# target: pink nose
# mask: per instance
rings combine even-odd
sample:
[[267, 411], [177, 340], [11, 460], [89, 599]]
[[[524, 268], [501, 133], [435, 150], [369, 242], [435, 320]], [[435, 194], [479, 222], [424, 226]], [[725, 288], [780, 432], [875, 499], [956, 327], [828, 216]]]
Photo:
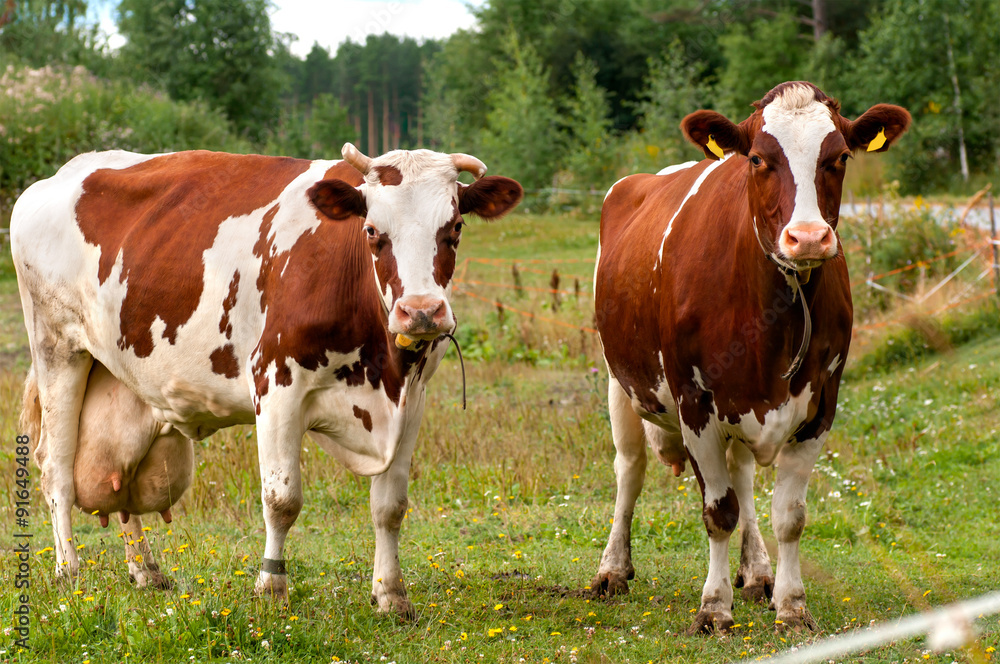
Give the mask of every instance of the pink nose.
[[836, 240], [832, 228], [824, 222], [810, 222], [785, 228], [782, 232], [779, 244], [783, 253], [794, 260], [825, 260], [833, 257], [836, 252]]
[[403, 297], [395, 303], [394, 314], [403, 333], [411, 336], [435, 334], [441, 333], [444, 329], [447, 317], [447, 309], [445, 301], [439, 298], [425, 296]]

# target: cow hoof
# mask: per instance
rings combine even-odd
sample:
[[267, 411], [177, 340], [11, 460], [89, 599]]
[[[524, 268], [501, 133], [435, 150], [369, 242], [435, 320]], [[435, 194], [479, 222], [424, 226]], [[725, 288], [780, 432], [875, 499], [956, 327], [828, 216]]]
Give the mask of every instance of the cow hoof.
[[799, 634], [805, 631], [809, 631], [814, 632], [818, 630], [818, 625], [807, 608], [802, 607], [785, 611], [779, 612], [775, 625], [777, 633], [792, 632]]
[[634, 577], [634, 571], [631, 575], [623, 574], [613, 571], [607, 572], [599, 572], [590, 583], [590, 594], [594, 597], [609, 597], [617, 595], [623, 595], [629, 593], [628, 579]]
[[273, 600], [287, 603], [289, 593], [287, 575], [283, 574], [270, 574], [262, 571], [255, 584], [255, 594], [260, 597]]
[[407, 622], [412, 622], [416, 620], [416, 612], [412, 604], [405, 596], [386, 594], [379, 597], [372, 593], [370, 600], [373, 606], [377, 606], [378, 613], [385, 614], [393, 614], [402, 621]]
[[773, 591], [774, 579], [771, 575], [764, 575], [752, 577], [749, 583], [747, 583], [743, 570], [738, 571], [733, 583], [734, 587], [741, 588], [742, 595], [746, 601], [762, 604], [767, 604], [771, 599]]
[[129, 574], [129, 579], [139, 589], [149, 588], [157, 590], [168, 590], [172, 589], [174, 585], [171, 579], [158, 570], [142, 570]]
[[697, 614], [691, 626], [686, 633], [689, 635], [706, 634], [710, 635], [717, 632], [720, 634], [726, 634], [730, 632], [734, 624], [733, 620], [730, 613], [719, 611], [714, 612], [710, 610], [702, 608]]

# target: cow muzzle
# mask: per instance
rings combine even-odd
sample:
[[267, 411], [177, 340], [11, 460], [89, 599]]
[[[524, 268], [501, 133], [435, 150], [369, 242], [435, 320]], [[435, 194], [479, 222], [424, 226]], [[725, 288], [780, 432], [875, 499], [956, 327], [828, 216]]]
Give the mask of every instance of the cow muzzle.
[[779, 248], [782, 254], [795, 263], [807, 267], [815, 267], [827, 260], [836, 256], [838, 249], [836, 235], [830, 225], [824, 222], [806, 222], [787, 226], [782, 230], [779, 240]]
[[390, 332], [404, 335], [409, 338], [430, 341], [445, 333], [451, 332], [454, 322], [447, 301], [440, 297], [426, 296], [403, 296], [394, 304], [390, 318], [389, 327]]

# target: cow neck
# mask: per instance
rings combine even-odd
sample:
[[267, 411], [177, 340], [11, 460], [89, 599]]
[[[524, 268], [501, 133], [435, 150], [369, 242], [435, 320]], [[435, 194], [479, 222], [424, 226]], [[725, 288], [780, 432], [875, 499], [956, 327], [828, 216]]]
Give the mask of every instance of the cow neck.
[[764, 256], [775, 266], [788, 282], [793, 291], [793, 300], [797, 297], [802, 305], [804, 321], [803, 339], [798, 351], [791, 361], [789, 367], [781, 376], [782, 380], [789, 381], [801, 367], [810, 344], [812, 327], [811, 316], [802, 286], [799, 274], [797, 270], [777, 257], [774, 252], [767, 249], [762, 240], [759, 230], [756, 215], [750, 214], [751, 223], [757, 242]]

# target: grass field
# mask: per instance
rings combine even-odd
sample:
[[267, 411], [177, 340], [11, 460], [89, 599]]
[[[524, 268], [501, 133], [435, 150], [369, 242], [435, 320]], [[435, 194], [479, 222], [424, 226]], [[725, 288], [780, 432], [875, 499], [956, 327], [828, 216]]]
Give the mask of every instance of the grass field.
[[[590, 602], [579, 593], [595, 572], [608, 533], [614, 495], [613, 453], [605, 403], [606, 378], [595, 337], [579, 328], [591, 326], [590, 276], [597, 235], [596, 220], [517, 216], [491, 225], [473, 222], [462, 243], [459, 266], [460, 288], [482, 296], [455, 295], [468, 373], [468, 412], [460, 409], [461, 379], [457, 360], [450, 355], [434, 379], [411, 477], [410, 508], [401, 535], [400, 558], [418, 618], [409, 624], [376, 614], [368, 604], [373, 547], [366, 479], [351, 476], [307, 440], [302, 463], [307, 502], [286, 546], [293, 589], [288, 607], [253, 598], [251, 588], [264, 543], [253, 429], [230, 429], [196, 445], [197, 477], [168, 525], [150, 517], [148, 537], [176, 587], [168, 592], [131, 588], [116, 532], [79, 513], [74, 517], [84, 570], [77, 586], [55, 583], [48, 514], [37, 490], [32, 504], [32, 650], [14, 653], [8, 627], [0, 652], [0, 662], [485, 662], [715, 662], [762, 658], [818, 636], [775, 634], [773, 612], [736, 598], [732, 636], [684, 636], [697, 607], [709, 557], [697, 485], [690, 471], [679, 479], [652, 462], [632, 532], [636, 576], [629, 596]], [[837, 423], [809, 487], [810, 516], [801, 547], [808, 601], [825, 637], [1000, 588], [1000, 336], [986, 334], [948, 352], [893, 366], [854, 363], [845, 377]], [[14, 437], [27, 354], [14, 281], [0, 281], [0, 469], [0, 551], [13, 547]], [[981, 633], [972, 648], [939, 655], [928, 652], [921, 640], [902, 641], [844, 661], [883, 662], [983, 662], [995, 660], [1000, 643], [1000, 618], [979, 620]], [[7, 627], [15, 605], [16, 557], [0, 557], [0, 607]], [[758, 512], [767, 523], [773, 471], [758, 473]], [[560, 272], [558, 310], [549, 291], [552, 269]], [[518, 259], [522, 291], [515, 291], [510, 259]], [[740, 556], [735, 541], [730, 553], [734, 571]]]

